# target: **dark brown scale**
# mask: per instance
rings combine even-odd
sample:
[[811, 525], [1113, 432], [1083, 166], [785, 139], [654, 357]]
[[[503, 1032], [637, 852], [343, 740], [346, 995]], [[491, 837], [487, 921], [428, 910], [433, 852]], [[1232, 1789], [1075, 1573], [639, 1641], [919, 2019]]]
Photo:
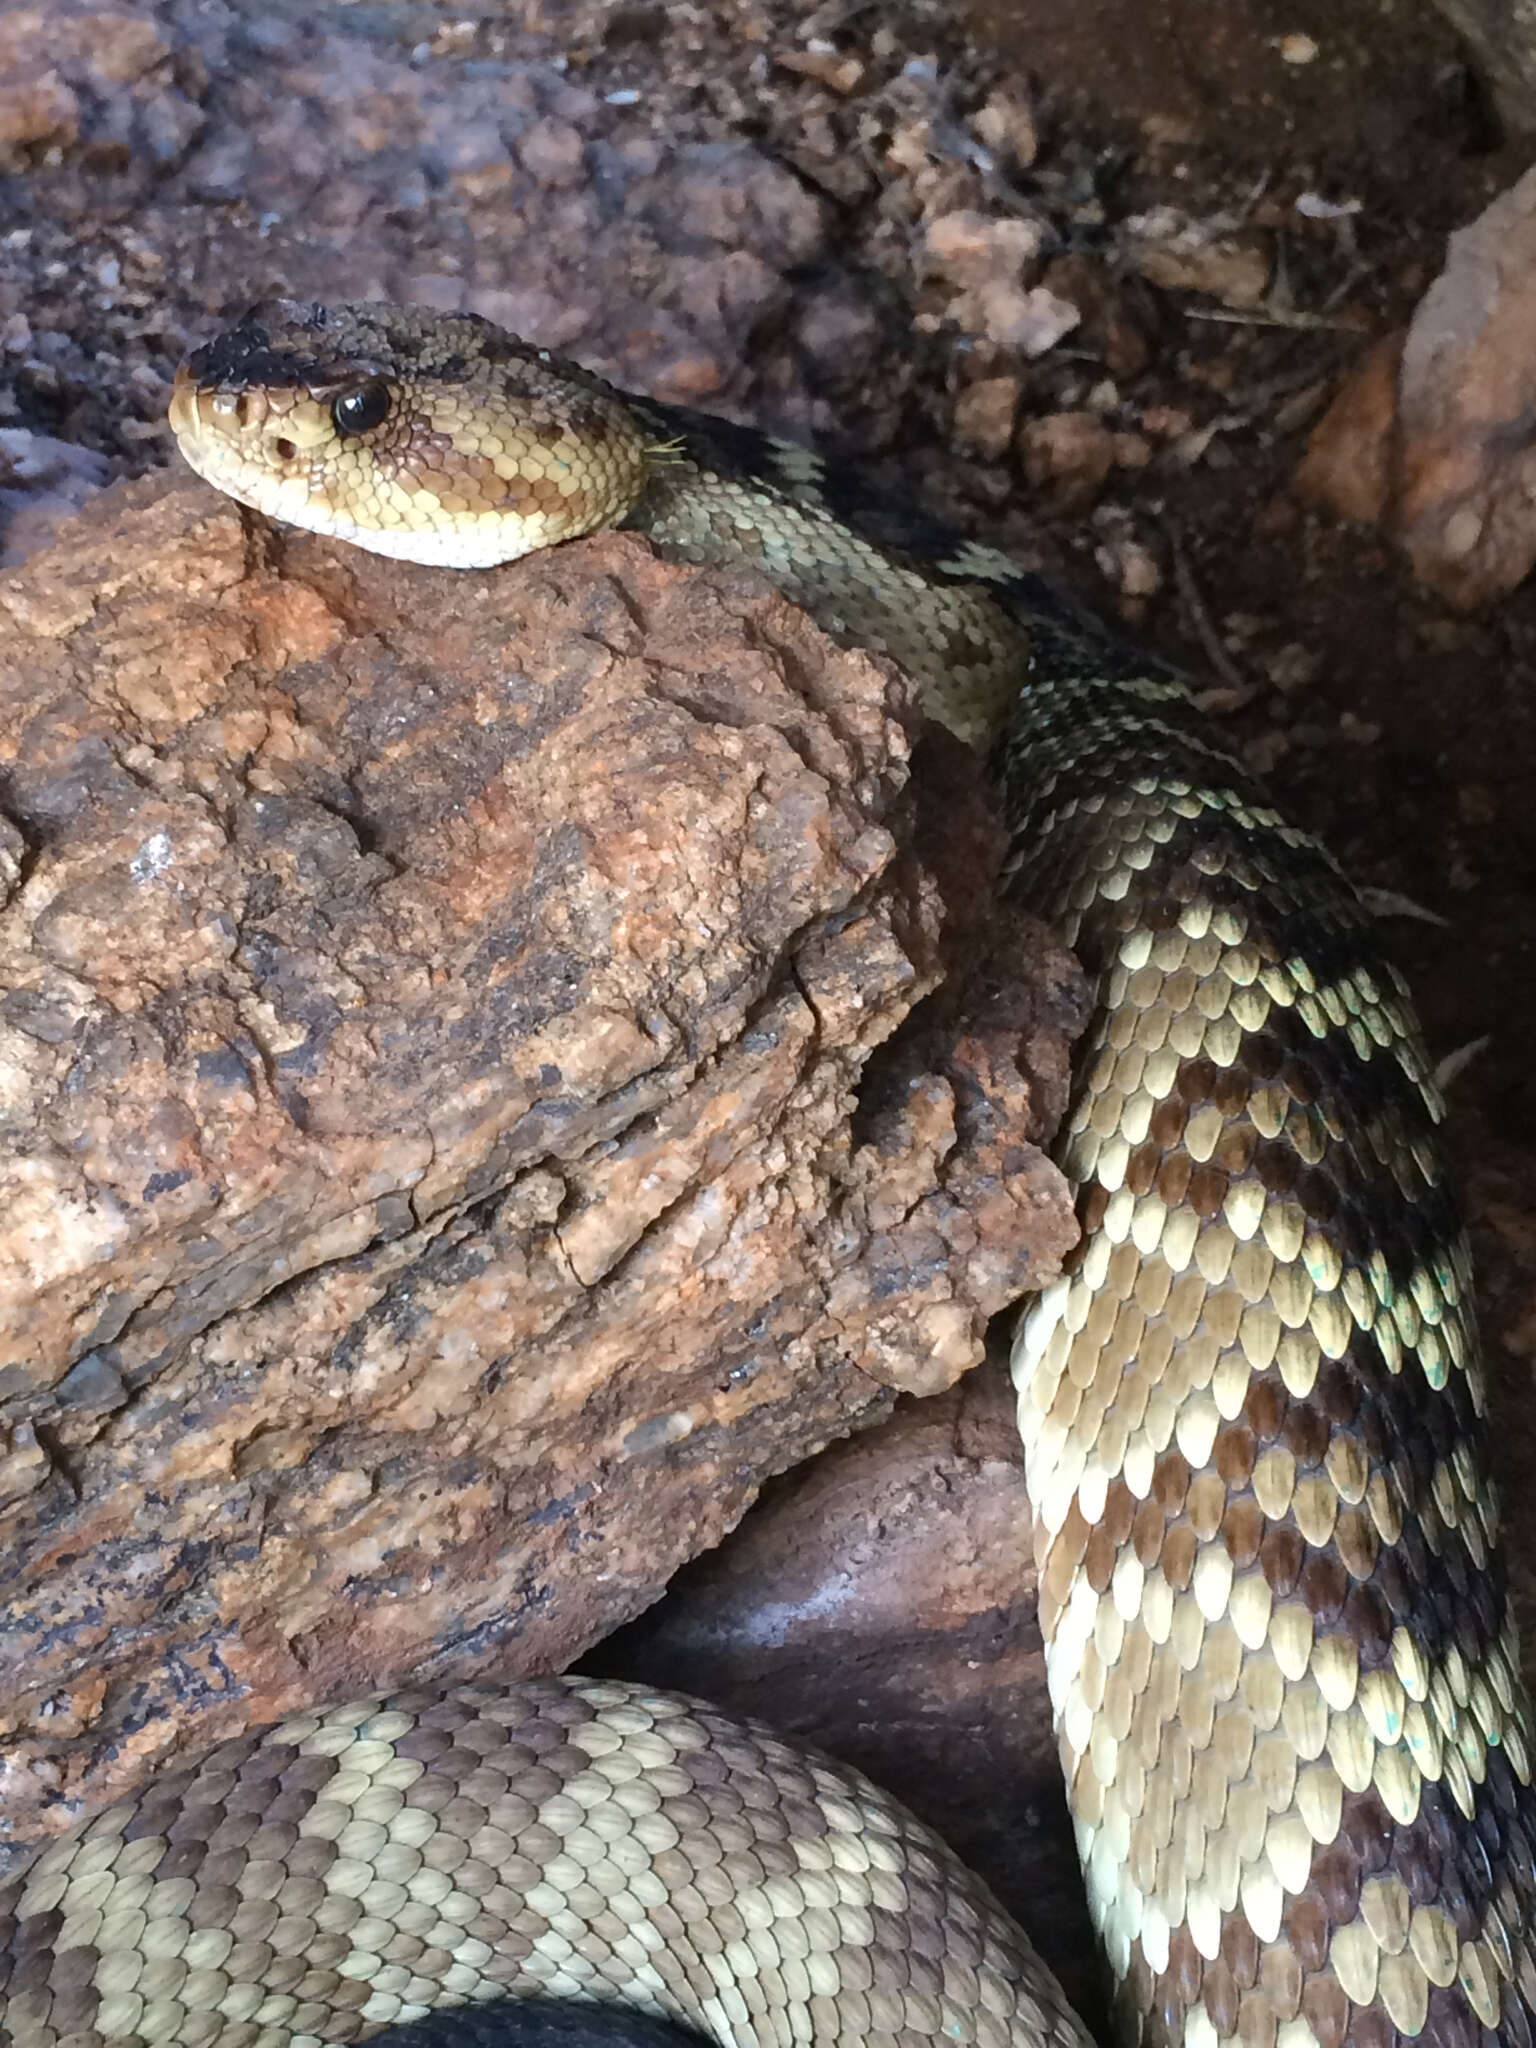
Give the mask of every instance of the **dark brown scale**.
[[1101, 1524], [1094, 1527], [1089, 1535], [1083, 1558], [1083, 1572], [1097, 1593], [1106, 1592], [1113, 1576], [1117, 1550], [1105, 1527]]
[[1196, 1166], [1190, 1177], [1187, 1199], [1189, 1205], [1202, 1220], [1209, 1220], [1221, 1212], [1228, 1190], [1228, 1175], [1213, 1163], [1207, 1163]]
[[212, 1894], [239, 1886], [247, 1863], [243, 1848], [221, 1852], [209, 1852], [203, 1865], [200, 1885]]
[[1182, 1141], [1187, 1121], [1187, 1109], [1182, 1101], [1171, 1095], [1162, 1099], [1153, 1110], [1149, 1124], [1149, 1137], [1151, 1142], [1163, 1151], [1169, 1151]]
[[1235, 1179], [1246, 1172], [1257, 1141], [1257, 1133], [1251, 1124], [1231, 1124], [1221, 1132], [1212, 1160]]
[[1483, 1571], [1474, 1577], [1467, 1594], [1468, 1609], [1476, 1624], [1480, 1641], [1490, 1644], [1497, 1639], [1500, 1623], [1499, 1585], [1497, 1575]]
[[19, 1940], [19, 1952], [47, 1962], [53, 1945], [65, 1922], [65, 1915], [55, 1907], [32, 1915], [20, 1922], [9, 1913], [0, 1927], [0, 1955], [11, 1949], [14, 1953]]
[[1149, 1570], [1158, 1560], [1161, 1553], [1166, 1525], [1166, 1518], [1160, 1505], [1153, 1499], [1148, 1499], [1139, 1507], [1131, 1532], [1132, 1546], [1140, 1563]]
[[1431, 1985], [1424, 2027], [1417, 2039], [1422, 2048], [1477, 2048], [1481, 2027], [1465, 2000], [1446, 1988]]
[[1303, 1108], [1310, 1108], [1316, 1098], [1317, 1089], [1314, 1075], [1309, 1065], [1292, 1051], [1283, 1059], [1279, 1071], [1280, 1082], [1294, 1103]]
[[1326, 1454], [1331, 1434], [1327, 1421], [1310, 1402], [1297, 1401], [1291, 1404], [1285, 1417], [1281, 1432], [1282, 1440], [1295, 1458], [1298, 1468], [1304, 1470], [1320, 1465]]
[[1385, 1869], [1389, 1861], [1396, 1827], [1374, 1787], [1361, 1793], [1346, 1792], [1342, 1804], [1338, 1839], [1349, 1846], [1364, 1877]]
[[1272, 1525], [1267, 1529], [1260, 1546], [1259, 1559], [1266, 1581], [1277, 1598], [1287, 1597], [1293, 1592], [1298, 1582], [1306, 1556], [1307, 1545], [1299, 1532], [1290, 1524]]
[[1253, 1167], [1257, 1177], [1268, 1193], [1281, 1198], [1289, 1197], [1293, 1192], [1301, 1167], [1297, 1154], [1280, 1139], [1263, 1139], [1255, 1146]]
[[1400, 2048], [1401, 2038], [1384, 2011], [1376, 2007], [1365, 2009], [1356, 2007], [1350, 2037], [1353, 2048]]
[[1336, 1928], [1354, 1919], [1358, 1915], [1361, 1875], [1357, 1861], [1346, 1841], [1341, 1838], [1328, 1846], [1315, 1850], [1312, 1861], [1312, 1884], [1330, 1928]]
[[1371, 1364], [1379, 1355], [1373, 1342], [1367, 1338], [1356, 1338], [1343, 1362], [1346, 1379], [1356, 1394], [1358, 1425], [1362, 1445], [1373, 1466], [1387, 1464], [1395, 1451], [1395, 1442], [1388, 1429], [1386, 1405], [1363, 1390], [1368, 1387]]
[[1295, 1196], [1312, 1223], [1325, 1226], [1334, 1221], [1339, 1209], [1339, 1192], [1330, 1174], [1319, 1168], [1303, 1168], [1297, 1175], [1294, 1187]]
[[1258, 1939], [1250, 1922], [1241, 1914], [1228, 1914], [1224, 1919], [1221, 1932], [1219, 1954], [1231, 1973], [1239, 1992], [1249, 1991], [1258, 1980], [1261, 1958]]
[[1344, 1509], [1339, 1512], [1335, 1523], [1334, 1542], [1341, 1558], [1353, 1578], [1363, 1581], [1371, 1576], [1379, 1551], [1379, 1544], [1368, 1510]]
[[[393, 1746], [400, 1756], [430, 1767], [449, 1752], [452, 1746], [451, 1734], [438, 1727], [429, 1727], [419, 1724], [396, 1740]], [[323, 1763], [327, 1779], [334, 1771], [334, 1764], [327, 1758], [300, 1758], [284, 1774], [284, 1784], [308, 1785], [315, 1790], [325, 1779], [313, 1780], [306, 1774]]]
[[1235, 1565], [1240, 1568], [1248, 1567], [1259, 1555], [1266, 1527], [1266, 1519], [1255, 1501], [1245, 1500], [1230, 1504], [1223, 1518], [1222, 1533], [1225, 1546]]
[[1233, 1424], [1219, 1431], [1214, 1447], [1214, 1458], [1217, 1470], [1229, 1489], [1241, 1489], [1251, 1480], [1257, 1455], [1257, 1446], [1253, 1430], [1242, 1424]]
[[1356, 1583], [1346, 1594], [1342, 1610], [1345, 1631], [1357, 1644], [1362, 1670], [1371, 1669], [1390, 1664], [1393, 1623], [1390, 1611], [1378, 1589], [1371, 1585]]
[[1232, 1970], [1219, 1955], [1216, 1960], [1206, 1965], [1203, 1990], [1204, 2002], [1220, 2037], [1229, 2035], [1236, 2030], [1239, 2001], [1239, 1992]]
[[1503, 2048], [1533, 2048], [1533, 2026], [1531, 2010], [1523, 1997], [1513, 1987], [1507, 1987], [1500, 2016]]
[[1319, 1898], [1309, 1891], [1287, 1900], [1282, 1925], [1283, 1931], [1305, 1972], [1320, 1971], [1327, 1957], [1330, 1934], [1330, 1927]]
[[142, 1809], [135, 1812], [124, 1831], [123, 1840], [134, 1841], [153, 1836], [167, 1836], [182, 1813], [185, 1796], [185, 1780], [179, 1785], [152, 1788], [151, 1795], [146, 1797]]
[[1290, 1397], [1277, 1375], [1260, 1375], [1251, 1380], [1244, 1402], [1244, 1414], [1260, 1447], [1278, 1441], [1285, 1423]]
[[1216, 1087], [1220, 1071], [1211, 1060], [1202, 1056], [1183, 1062], [1177, 1074], [1174, 1085], [1184, 1104], [1191, 1108], [1197, 1107], [1210, 1100]]
[[306, 1836], [296, 1844], [288, 1860], [289, 1867], [297, 1876], [322, 1878], [340, 1853], [335, 1843], [321, 1838]]
[[1419, 1525], [1418, 1489], [1404, 1490], [1405, 1512], [1398, 1544], [1405, 1570], [1414, 1585], [1416, 1617], [1426, 1621], [1435, 1620], [1435, 1632], [1431, 1642], [1440, 1643], [1443, 1624], [1434, 1592], [1430, 1553]]
[[[1348, 1429], [1353, 1425], [1360, 1410], [1362, 1394], [1359, 1370], [1348, 1353], [1344, 1360], [1324, 1360], [1320, 1365], [1311, 1398], [1336, 1430]], [[1373, 1455], [1368, 1439], [1365, 1445], [1368, 1455]]]
[[1148, 1143], [1137, 1148], [1128, 1161], [1125, 1173], [1125, 1183], [1133, 1195], [1140, 1197], [1149, 1193], [1156, 1184], [1162, 1156], [1161, 1151], [1154, 1144]]
[[1341, 1561], [1329, 1552], [1312, 1552], [1300, 1575], [1299, 1588], [1301, 1597], [1316, 1622], [1328, 1627], [1339, 1620], [1349, 1589], [1348, 1575]]
[[234, 1789], [241, 1771], [248, 1765], [260, 1739], [247, 1734], [228, 1738], [217, 1744], [204, 1758], [195, 1778], [198, 1797], [223, 1803]]
[[1138, 1505], [1136, 1497], [1123, 1479], [1117, 1479], [1108, 1490], [1100, 1526], [1106, 1530], [1117, 1550], [1130, 1535]]
[[1482, 2031], [1476, 2016], [1464, 2001], [1437, 1984], [1430, 1987], [1430, 2011], [1426, 2012], [1419, 2040], [1425, 2048], [1476, 2048]]
[[1186, 1590], [1191, 1580], [1199, 1546], [1199, 1540], [1194, 1529], [1186, 1523], [1178, 1523], [1166, 1531], [1162, 1555], [1163, 1572], [1176, 1593]]
[[1086, 1190], [1080, 1202], [1079, 1217], [1085, 1240], [1098, 1232], [1102, 1226], [1110, 1198], [1108, 1190], [1095, 1181]]
[[[53, 1958], [46, 1950], [38, 1949], [20, 1959], [9, 1973], [8, 1998], [20, 1998], [46, 1993], [52, 1980]], [[8, 1943], [0, 1932], [0, 1956], [4, 1955]]]
[[1268, 1082], [1282, 1071], [1287, 1055], [1283, 1041], [1275, 1031], [1267, 1027], [1247, 1035], [1243, 1047], [1243, 1056], [1250, 1074], [1260, 1082]]
[[253, 1813], [226, 1813], [221, 1816], [216, 1809], [202, 1807], [188, 1809], [171, 1831], [171, 1841], [205, 1838], [211, 1850], [221, 1853], [244, 1849], [261, 1825], [260, 1816]]
[[1252, 1090], [1250, 1078], [1251, 1069], [1245, 1062], [1226, 1069], [1218, 1069], [1211, 1092], [1211, 1100], [1224, 1117], [1236, 1118], [1246, 1110]]
[[1159, 1196], [1169, 1208], [1177, 1208], [1187, 1200], [1194, 1163], [1189, 1153], [1180, 1151], [1172, 1154], [1164, 1160], [1158, 1174], [1156, 1185]]
[[312, 1802], [311, 1794], [285, 1790], [277, 1793], [267, 1808], [267, 1817], [272, 1820], [296, 1824], [302, 1821]]
[[1404, 1567], [1404, 1562], [1397, 1547], [1382, 1550], [1377, 1562], [1374, 1584], [1394, 1625], [1406, 1621], [1417, 1605], [1416, 1589]]
[[[437, 1700], [425, 1700], [419, 1711], [418, 1730], [430, 1729], [443, 1731], [455, 1740], [467, 1719], [463, 1704], [452, 1696]], [[539, 1729], [536, 1724], [527, 1730], [526, 1737], [534, 1747], [554, 1746], [561, 1739], [556, 1729], [552, 1726]]]
[[196, 1928], [220, 1929], [229, 1927], [240, 1904], [240, 1893], [234, 1888], [241, 1872], [237, 1869], [230, 1875], [216, 1879], [210, 1875], [206, 1864], [190, 1903], [187, 1916], [190, 1924]]
[[[1321, 2048], [1343, 2048], [1349, 2023], [1350, 2002], [1334, 1977], [1313, 1976], [1303, 1987], [1301, 2011]], [[1315, 1970], [1321, 1965], [1311, 1962], [1308, 1967]]]
[[1182, 1513], [1191, 1481], [1191, 1468], [1180, 1452], [1172, 1449], [1159, 1458], [1153, 1470], [1152, 1496], [1170, 1518]]
[[1402, 1880], [1414, 1905], [1430, 1904], [1440, 1895], [1444, 1860], [1430, 1830], [1420, 1825], [1416, 1819], [1414, 1823], [1395, 1827], [1389, 1859], [1391, 1867]]

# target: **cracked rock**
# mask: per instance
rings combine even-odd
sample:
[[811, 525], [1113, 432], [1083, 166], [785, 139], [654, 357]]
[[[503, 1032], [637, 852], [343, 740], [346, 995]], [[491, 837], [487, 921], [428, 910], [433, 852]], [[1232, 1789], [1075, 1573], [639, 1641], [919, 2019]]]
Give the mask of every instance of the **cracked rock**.
[[997, 845], [970, 756], [930, 735], [936, 794], [909, 782], [914, 700], [892, 666], [835, 647], [753, 576], [664, 566], [637, 538], [607, 534], [483, 576], [441, 573], [274, 531], [193, 482], [163, 477], [105, 491], [0, 592], [0, 1171], [0, 1534], [10, 1566], [0, 1664], [0, 1809], [17, 1844], [132, 1786], [159, 1760], [314, 1700], [450, 1669], [456, 1678], [555, 1669], [650, 1601], [675, 1568], [731, 1527], [765, 1477], [889, 1409], [895, 1389], [940, 1389], [980, 1357], [989, 1316], [1050, 1273], [1075, 1233], [1060, 1181], [1036, 1148], [1059, 1112], [1078, 986], [1062, 954], [995, 926], [981, 907]]

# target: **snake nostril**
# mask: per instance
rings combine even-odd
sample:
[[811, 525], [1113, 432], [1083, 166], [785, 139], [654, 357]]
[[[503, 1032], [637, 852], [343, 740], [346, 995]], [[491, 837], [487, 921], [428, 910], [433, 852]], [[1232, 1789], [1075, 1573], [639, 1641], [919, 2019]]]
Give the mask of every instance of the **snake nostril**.
[[295, 443], [291, 440], [284, 438], [278, 438], [273, 444], [275, 452], [280, 459], [285, 462], [294, 460], [298, 451]]

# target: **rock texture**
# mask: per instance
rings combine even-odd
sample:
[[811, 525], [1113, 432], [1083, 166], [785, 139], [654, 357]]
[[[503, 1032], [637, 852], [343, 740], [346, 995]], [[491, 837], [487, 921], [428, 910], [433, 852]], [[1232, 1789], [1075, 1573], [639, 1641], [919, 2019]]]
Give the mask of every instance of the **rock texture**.
[[1341, 391], [1313, 435], [1297, 480], [1302, 493], [1327, 503], [1347, 517], [1384, 525], [1404, 545], [1419, 580], [1458, 610], [1475, 610], [1505, 597], [1525, 579], [1536, 560], [1536, 460], [1530, 429], [1536, 410], [1536, 368], [1529, 342], [1536, 315], [1536, 171], [1530, 171], [1450, 241], [1445, 268], [1424, 296], [1407, 331], [1382, 341]]
[[999, 969], [908, 1014], [964, 956], [1022, 944], [984, 915], [989, 839], [972, 762], [931, 742], [941, 772], [928, 818], [906, 792], [911, 697], [890, 667], [834, 648], [756, 580], [664, 567], [634, 538], [607, 535], [488, 576], [450, 576], [271, 531], [197, 485], [161, 479], [107, 492], [26, 570], [0, 582], [0, 1515], [9, 1570], [0, 1652], [0, 1810], [17, 1841], [129, 1786], [160, 1756], [311, 1701], [424, 1673], [553, 1669], [650, 1600], [675, 1567], [730, 1527], [764, 1477], [889, 1406], [893, 1390], [943, 1388], [980, 1355], [988, 1316], [1049, 1273], [1073, 1232], [1058, 1178], [1034, 1147], [1059, 1110], [1077, 984], [1058, 953], [1033, 991]]

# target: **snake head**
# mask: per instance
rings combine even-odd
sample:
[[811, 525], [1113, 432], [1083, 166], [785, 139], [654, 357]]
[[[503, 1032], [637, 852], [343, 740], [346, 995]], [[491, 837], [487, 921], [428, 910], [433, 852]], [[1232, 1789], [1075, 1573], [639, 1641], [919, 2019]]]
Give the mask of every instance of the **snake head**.
[[178, 369], [168, 417], [180, 449], [197, 475], [259, 512], [402, 559], [453, 567], [488, 567], [622, 518], [638, 496], [647, 474], [647, 438], [626, 407], [595, 380], [472, 315], [445, 315], [379, 304], [339, 306], [276, 300], [254, 306], [237, 324], [191, 353]]

